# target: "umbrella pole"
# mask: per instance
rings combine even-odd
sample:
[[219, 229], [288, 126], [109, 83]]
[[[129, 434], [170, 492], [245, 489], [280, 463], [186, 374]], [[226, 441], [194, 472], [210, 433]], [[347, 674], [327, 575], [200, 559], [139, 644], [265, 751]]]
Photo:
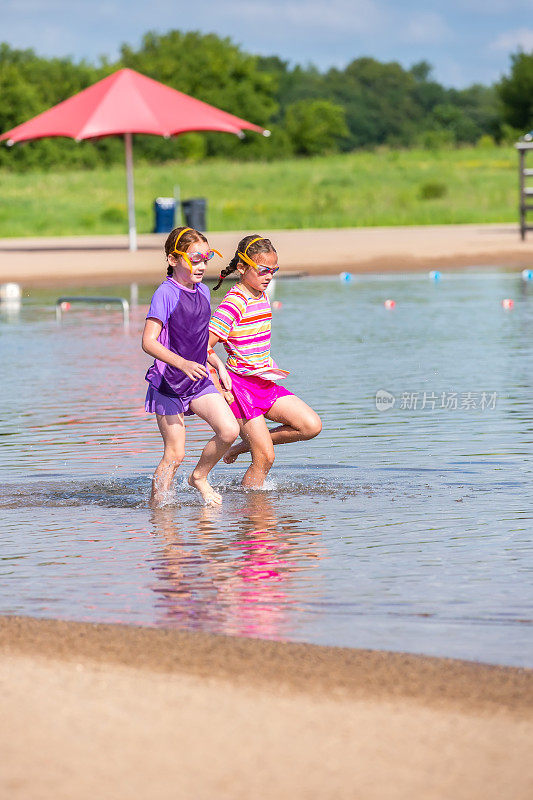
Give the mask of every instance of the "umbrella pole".
[[137, 250], [137, 239], [135, 218], [134, 195], [133, 168], [132, 137], [132, 133], [124, 133], [127, 186], [128, 204], [129, 240], [129, 250], [133, 252]]

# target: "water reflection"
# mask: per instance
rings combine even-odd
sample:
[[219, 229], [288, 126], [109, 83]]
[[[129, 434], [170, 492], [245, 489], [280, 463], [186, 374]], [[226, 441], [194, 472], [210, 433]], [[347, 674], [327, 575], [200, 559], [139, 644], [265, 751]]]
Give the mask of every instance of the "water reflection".
[[[158, 579], [152, 590], [158, 594], [158, 623], [236, 635], [280, 639], [287, 638], [294, 627], [294, 618], [291, 607], [308, 599], [305, 587], [309, 574], [325, 556], [320, 531], [302, 530], [302, 522], [290, 516], [279, 520], [273, 504], [264, 492], [244, 493], [243, 503], [233, 507], [229, 522], [230, 534], [221, 530], [220, 520], [222, 509], [208, 507], [199, 509], [196, 520], [189, 515], [186, 528], [195, 522], [195, 530], [185, 530], [181, 510], [169, 507], [154, 509], [151, 514], [152, 534], [164, 541], [164, 547], [156, 555], [152, 567]], [[314, 580], [311, 594], [316, 594], [319, 585]]]
[[[11, 320], [0, 314], [0, 350], [3, 396], [0, 408], [2, 557], [0, 561], [0, 610], [10, 613], [185, 628], [356, 647], [375, 647], [531, 665], [531, 588], [526, 575], [532, 563], [530, 486], [533, 473], [531, 421], [533, 292], [517, 276], [460, 274], [433, 285], [425, 276], [362, 277], [345, 286], [336, 279], [281, 282], [277, 290], [283, 303], [273, 331], [273, 351], [290, 372], [289, 387], [315, 407], [325, 423], [318, 439], [277, 450], [270, 493], [244, 494], [237, 488], [246, 463], [216, 467], [213, 481], [225, 496], [222, 510], [203, 510], [181, 476], [171, 508], [149, 511], [150, 478], [162, 444], [153, 419], [143, 411], [147, 359], [138, 345], [146, 307], [133, 308], [129, 335], [124, 333], [119, 315], [77, 310], [56, 327], [53, 304], [57, 295], [42, 291]], [[402, 392], [452, 392], [498, 392], [497, 407], [487, 410], [401, 409]], [[210, 433], [203, 422], [190, 420], [184, 476]], [[381, 387], [398, 397], [394, 409], [379, 411], [374, 398]], [[384, 296], [398, 302], [393, 315], [383, 309]], [[516, 300], [512, 313], [501, 310], [502, 297]], [[141, 302], [148, 302], [153, 286], [141, 288]]]

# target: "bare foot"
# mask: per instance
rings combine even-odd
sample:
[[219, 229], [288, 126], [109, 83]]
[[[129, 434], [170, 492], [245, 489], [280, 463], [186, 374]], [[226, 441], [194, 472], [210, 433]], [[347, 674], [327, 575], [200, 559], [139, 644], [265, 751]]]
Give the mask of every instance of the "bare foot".
[[222, 502], [222, 496], [217, 492], [213, 488], [205, 478], [195, 478], [193, 473], [188, 477], [188, 482], [190, 486], [200, 492], [205, 505], [220, 505]]
[[168, 481], [162, 481], [155, 477], [152, 481], [152, 487], [151, 496], [149, 502], [150, 507], [155, 508], [161, 507], [173, 503], [175, 500], [171, 485]]
[[230, 464], [235, 462], [238, 456], [248, 451], [248, 448], [241, 442], [238, 444], [231, 446], [223, 457], [223, 461], [227, 464]]

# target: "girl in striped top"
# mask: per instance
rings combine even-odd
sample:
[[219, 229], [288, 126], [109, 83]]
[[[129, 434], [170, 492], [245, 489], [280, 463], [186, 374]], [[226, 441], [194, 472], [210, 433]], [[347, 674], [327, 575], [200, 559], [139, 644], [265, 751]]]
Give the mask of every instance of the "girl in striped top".
[[[270, 355], [271, 321], [271, 310], [266, 290], [278, 268], [277, 253], [269, 239], [252, 234], [242, 239], [233, 258], [227, 268], [221, 271], [219, 283], [213, 288], [218, 289], [225, 277], [237, 270], [241, 280], [228, 291], [212, 316], [209, 328], [209, 347], [213, 348], [218, 341], [223, 343], [228, 355], [226, 365], [232, 381], [231, 392], [223, 392], [240, 426], [242, 440], [230, 448], [224, 457], [225, 463], [232, 463], [240, 454], [250, 452], [253, 461], [241, 481], [244, 487], [261, 487], [274, 461], [274, 445], [310, 439], [321, 431], [321, 419], [309, 406], [275, 381], [286, 377], [289, 373], [279, 368]], [[277, 427], [268, 429], [266, 419], [279, 423]]]

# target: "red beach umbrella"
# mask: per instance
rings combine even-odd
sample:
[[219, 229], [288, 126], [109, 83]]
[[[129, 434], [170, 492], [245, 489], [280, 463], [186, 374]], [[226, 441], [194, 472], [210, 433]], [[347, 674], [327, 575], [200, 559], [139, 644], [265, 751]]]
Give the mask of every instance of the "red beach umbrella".
[[127, 178], [130, 250], [137, 250], [134, 204], [132, 138], [133, 133], [158, 135], [168, 138], [174, 135], [195, 131], [215, 131], [231, 133], [241, 136], [244, 130], [252, 130], [268, 136], [269, 132], [260, 127], [169, 87], [128, 68], [124, 68], [0, 136], [0, 141], [7, 140], [8, 147], [19, 142], [53, 136], [63, 136], [79, 140], [124, 134]]

